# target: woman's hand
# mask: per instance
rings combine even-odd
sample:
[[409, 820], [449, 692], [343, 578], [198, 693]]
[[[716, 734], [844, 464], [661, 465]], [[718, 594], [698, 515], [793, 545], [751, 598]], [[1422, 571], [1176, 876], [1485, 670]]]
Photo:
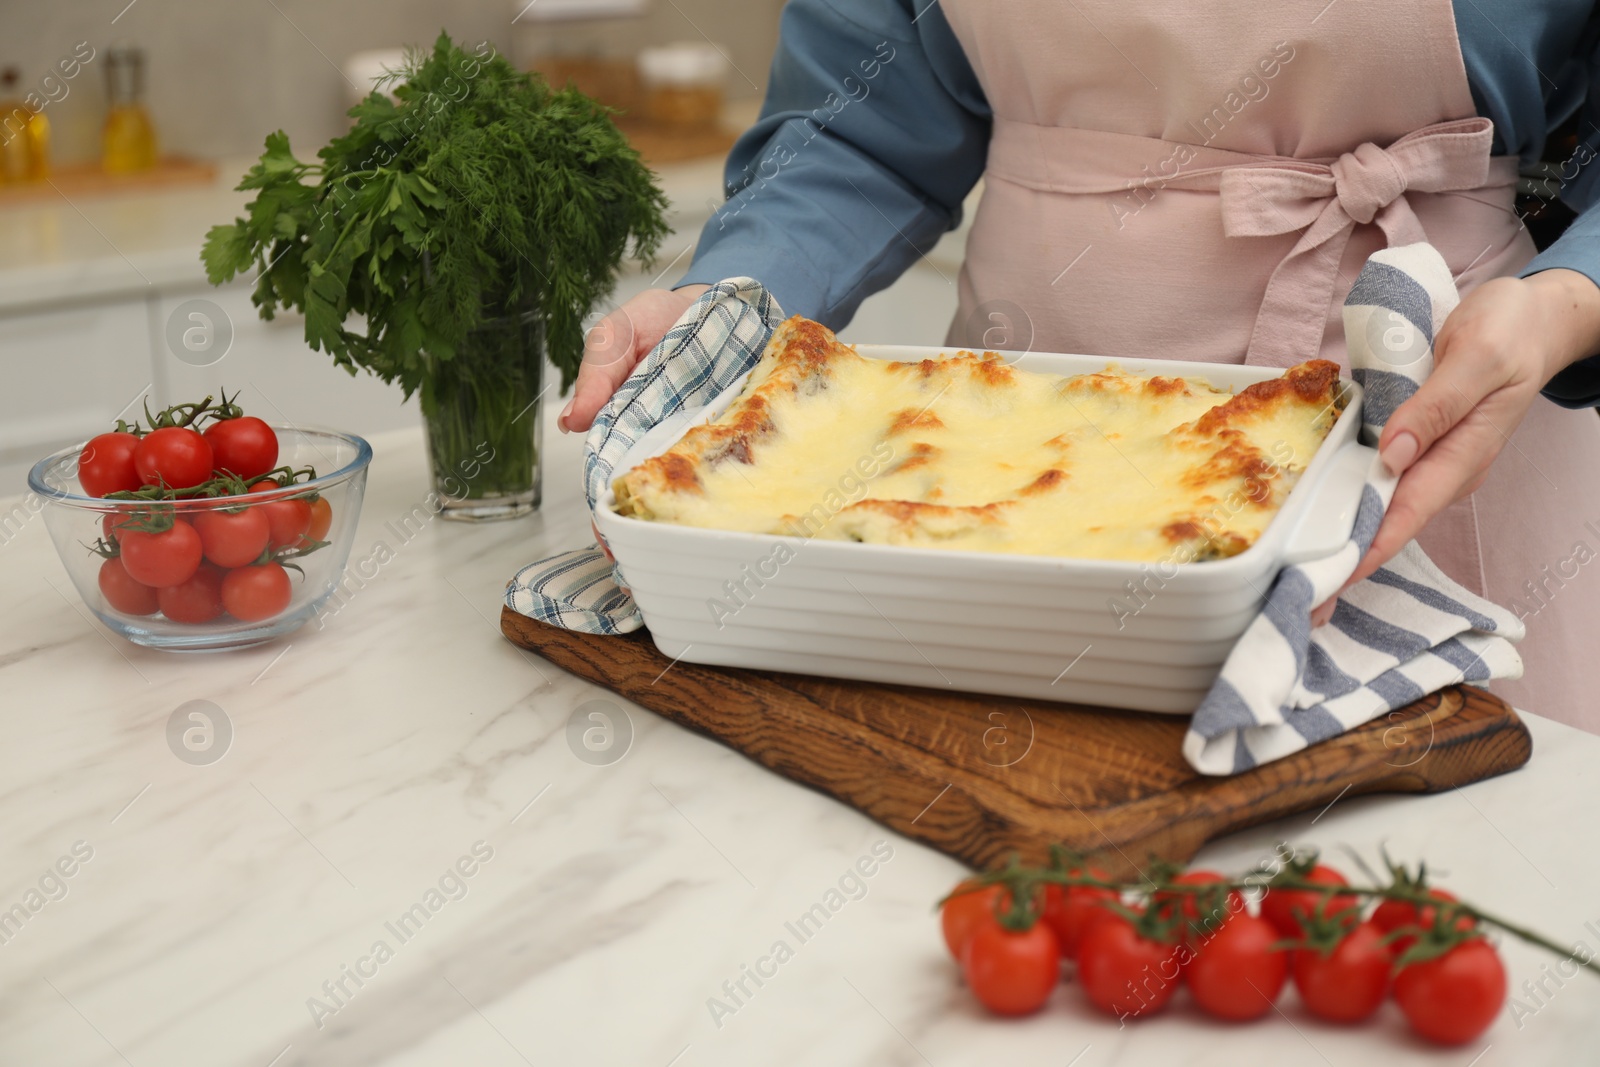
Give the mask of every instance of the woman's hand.
[[[1437, 513], [1480, 487], [1491, 465], [1551, 376], [1600, 348], [1600, 288], [1582, 273], [1556, 268], [1524, 278], [1499, 278], [1486, 282], [1468, 294], [1446, 320], [1435, 341], [1435, 369], [1413, 397], [1398, 408], [1388, 422], [1379, 442], [1380, 457], [1401, 479], [1375, 539], [1345, 588], [1369, 576], [1418, 534]], [[1334, 604], [1331, 599], [1314, 614], [1315, 622], [1325, 622]]]
[[[589, 430], [595, 416], [616, 390], [682, 315], [710, 286], [695, 284], [672, 290], [649, 289], [639, 294], [608, 315], [589, 331], [573, 397], [557, 418], [557, 426], [565, 433]], [[590, 522], [596, 542], [608, 559], [615, 560], [596, 526]]]
[[637, 365], [654, 347], [690, 306], [710, 286], [697, 284], [673, 290], [650, 289], [634, 297], [600, 321], [587, 335], [582, 362], [572, 397], [557, 419], [557, 425], [564, 432], [587, 431], [598, 412]]

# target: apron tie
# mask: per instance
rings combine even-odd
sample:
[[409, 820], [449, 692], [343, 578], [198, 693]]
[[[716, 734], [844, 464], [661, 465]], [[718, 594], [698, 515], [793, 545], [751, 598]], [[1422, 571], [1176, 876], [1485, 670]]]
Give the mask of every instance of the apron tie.
[[1254, 365], [1290, 366], [1318, 355], [1345, 248], [1356, 225], [1377, 223], [1391, 247], [1428, 239], [1404, 195], [1409, 191], [1436, 193], [1467, 191], [1484, 186], [1489, 178], [1493, 125], [1484, 117], [1434, 123], [1404, 136], [1385, 149], [1367, 141], [1328, 164], [1299, 161], [1242, 165], [1226, 168], [1219, 181], [1224, 233], [1229, 237], [1275, 236], [1303, 230], [1300, 240], [1272, 273], [1253, 329], [1245, 362]]

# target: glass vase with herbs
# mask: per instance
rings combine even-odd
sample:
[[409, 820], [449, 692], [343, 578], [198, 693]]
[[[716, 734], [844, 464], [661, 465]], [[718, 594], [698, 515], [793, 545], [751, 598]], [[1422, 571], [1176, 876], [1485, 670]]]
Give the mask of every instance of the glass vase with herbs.
[[649, 263], [667, 232], [664, 196], [605, 108], [572, 88], [553, 90], [541, 78], [518, 71], [487, 44], [466, 51], [442, 33], [431, 52], [412, 54], [405, 67], [350, 111], [353, 127], [318, 152], [318, 164], [299, 161], [281, 130], [266, 138], [266, 151], [237, 188], [256, 192], [244, 217], [209, 231], [202, 256], [213, 285], [255, 268], [254, 302], [266, 320], [282, 309], [304, 314], [306, 341], [352, 373], [361, 368], [420, 396], [434, 484], [447, 518], [482, 519], [526, 513], [539, 501], [544, 359], [555, 366], [564, 393], [581, 364], [584, 318], [612, 290], [624, 259], [631, 254]]

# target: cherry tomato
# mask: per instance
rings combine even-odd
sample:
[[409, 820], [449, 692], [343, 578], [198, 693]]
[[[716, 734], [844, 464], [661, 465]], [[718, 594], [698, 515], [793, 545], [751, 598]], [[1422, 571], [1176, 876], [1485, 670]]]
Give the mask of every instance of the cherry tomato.
[[138, 490], [142, 484], [134, 462], [134, 454], [140, 439], [132, 433], [112, 432], [98, 435], [88, 442], [79, 455], [78, 468], [79, 483], [86, 495], [101, 498], [112, 492]]
[[129, 575], [143, 584], [159, 588], [181, 584], [192, 576], [201, 563], [202, 549], [200, 537], [189, 524], [176, 520], [172, 527], [159, 533], [125, 529], [119, 532], [122, 561]]
[[119, 557], [107, 559], [102, 563], [98, 575], [98, 585], [107, 604], [114, 610], [127, 615], [143, 616], [155, 613], [158, 609], [157, 591], [153, 588], [138, 582], [128, 575], [122, 561]]
[[253, 416], [243, 416], [217, 422], [205, 430], [203, 435], [213, 450], [213, 462], [215, 470], [230, 472], [245, 481], [265, 473], [276, 465], [279, 448], [279, 443], [275, 433], [267, 423]]
[[[1425, 905], [1420, 910], [1410, 902], [1395, 900], [1384, 900], [1373, 914], [1372, 921], [1382, 933], [1389, 934], [1402, 928], [1419, 926], [1425, 929], [1432, 929], [1437, 918], [1438, 909]], [[1396, 958], [1416, 941], [1416, 935], [1404, 934], [1389, 942]], [[1457, 898], [1451, 893], [1443, 889], [1431, 888], [1426, 893], [1435, 900], [1454, 903]], [[1455, 924], [1457, 930], [1471, 929], [1474, 923], [1470, 916], [1458, 915]]]
[[326, 497], [320, 497], [311, 503], [311, 521], [303, 543], [325, 540], [331, 526], [332, 518], [331, 506]]
[[1043, 1005], [1059, 980], [1061, 957], [1054, 933], [1042, 920], [1025, 931], [1012, 931], [996, 923], [979, 924], [966, 943], [962, 956], [963, 973], [974, 994], [989, 1010], [1001, 1015], [1018, 1016], [1033, 1013]]
[[268, 515], [257, 506], [236, 511], [218, 510], [200, 511], [193, 516], [192, 523], [201, 540], [205, 558], [221, 567], [227, 568], [242, 567], [256, 561], [267, 547], [271, 531]]
[[175, 622], [193, 624], [210, 622], [223, 614], [221, 591], [224, 571], [210, 564], [202, 564], [186, 582], [159, 589], [159, 606], [164, 616]]
[[199, 432], [185, 427], [165, 427], [152, 431], [140, 440], [134, 454], [134, 463], [141, 481], [145, 485], [161, 484], [173, 488], [191, 488], [212, 478], [213, 458], [211, 446]]
[[[312, 518], [312, 504], [304, 498], [270, 500], [255, 506], [266, 515], [270, 526], [269, 547], [275, 550], [297, 544], [309, 529]], [[252, 486], [249, 493], [258, 494], [282, 492], [275, 482], [267, 480]]]
[[252, 622], [265, 620], [281, 613], [289, 604], [292, 591], [287, 571], [276, 561], [263, 564], [241, 567], [228, 571], [222, 580], [221, 591], [222, 603], [228, 613], [243, 621]]
[[1188, 961], [1184, 972], [1195, 1000], [1204, 1011], [1218, 1018], [1233, 1021], [1243, 1021], [1260, 1017], [1270, 1011], [1284, 984], [1289, 968], [1288, 953], [1270, 948], [1280, 937], [1272, 922], [1240, 911], [1225, 920], [1220, 928], [1196, 944], [1194, 958]]
[[108, 542], [113, 544], [118, 543], [121, 525], [131, 520], [133, 516], [130, 512], [124, 511], [108, 512], [102, 518], [102, 537]]
[[[1295, 914], [1296, 910], [1311, 916], [1322, 905], [1323, 895], [1316, 890], [1290, 890], [1269, 888], [1261, 903], [1260, 913], [1286, 938], [1298, 938], [1304, 935]], [[1327, 885], [1348, 885], [1344, 876], [1333, 868], [1318, 864], [1305, 876], [1305, 880]], [[1325, 912], [1329, 917], [1360, 902], [1352, 895], [1335, 894], [1326, 899]]]
[[[1382, 933], [1387, 934], [1405, 926], [1419, 925], [1417, 906], [1409, 901], [1386, 899], [1381, 901], [1371, 916], [1371, 921]], [[1445, 889], [1427, 888], [1427, 895], [1432, 898], [1453, 903], [1457, 898]]]
[[1083, 932], [1078, 953], [1078, 978], [1090, 1002], [1102, 1011], [1121, 1017], [1137, 1017], [1159, 1011], [1171, 998], [1179, 983], [1181, 965], [1186, 949], [1179, 943], [1163, 943], [1143, 937], [1125, 917], [1113, 912], [1089, 925]]
[[1490, 1026], [1504, 1005], [1507, 989], [1506, 971], [1494, 947], [1480, 937], [1459, 944], [1439, 957], [1402, 967], [1394, 981], [1394, 997], [1414, 1031], [1438, 1044], [1457, 1045], [1473, 1040]]
[[[1202, 918], [1201, 897], [1195, 894], [1158, 892], [1152, 896], [1157, 905], [1171, 902], [1191, 924], [1198, 922]], [[1209, 910], [1204, 914], [1214, 925], [1223, 922], [1230, 916], [1244, 911], [1244, 899], [1237, 890], [1229, 890], [1225, 899], [1213, 912]], [[1225, 882], [1226, 878], [1218, 872], [1202, 869], [1188, 871], [1172, 879], [1174, 885], [1204, 885]], [[1185, 928], [1184, 933], [1185, 939], [1190, 941], [1194, 939], [1189, 929]]]
[[[950, 897], [942, 906], [940, 918], [944, 939], [951, 956], [959, 963], [966, 944], [975, 930], [983, 925], [997, 925], [995, 909], [1005, 890], [1002, 886], [992, 885]], [[968, 881], [961, 884], [958, 889], [975, 884]]]
[[[1043, 917], [1055, 933], [1064, 958], [1076, 960], [1084, 931], [1102, 917], [1113, 914], [1102, 904], [1119, 899], [1115, 890], [1094, 886], [1073, 886], [1047, 885]], [[1105, 872], [1097, 868], [1071, 871], [1075, 875], [1086, 875], [1103, 880], [1109, 880]]]
[[1298, 949], [1293, 953], [1292, 970], [1295, 986], [1307, 1010], [1321, 1019], [1342, 1023], [1360, 1022], [1374, 1014], [1387, 995], [1393, 955], [1383, 940], [1384, 933], [1373, 920], [1357, 924], [1327, 956], [1315, 949]]

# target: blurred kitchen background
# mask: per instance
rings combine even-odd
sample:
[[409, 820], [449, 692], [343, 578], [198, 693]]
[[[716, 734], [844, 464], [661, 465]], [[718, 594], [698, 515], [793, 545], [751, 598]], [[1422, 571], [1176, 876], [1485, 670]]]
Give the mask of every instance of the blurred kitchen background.
[[[622, 110], [619, 122], [655, 172], [671, 201], [674, 233], [652, 271], [626, 275], [608, 308], [650, 285], [673, 285], [687, 266], [700, 229], [722, 201], [722, 163], [734, 137], [759, 111], [783, 0], [255, 0], [203, 4], [188, 0], [0, 1], [0, 495], [23, 491], [27, 466], [42, 455], [104, 429], [114, 418], [225, 388], [242, 391], [245, 408], [272, 421], [325, 424], [365, 434], [419, 425], [415, 401], [365, 375], [353, 379], [306, 345], [293, 315], [262, 323], [249, 301], [248, 279], [218, 290], [208, 286], [197, 254], [207, 229], [238, 215], [249, 196], [232, 191], [271, 130], [283, 129], [303, 159], [348, 125], [344, 111], [407, 46], [429, 45], [442, 28], [460, 42], [487, 41], [520, 66], [577, 86]], [[963, 233], [952, 234], [891, 290], [869, 301], [843, 336], [848, 340], [938, 344], [954, 308]]]
[[[31, 86], [79, 41], [88, 40], [99, 52], [118, 42], [134, 43], [145, 52], [148, 107], [159, 123], [163, 151], [213, 160], [259, 152], [265, 133], [282, 127], [295, 145], [318, 146], [341, 131], [350, 88], [340, 69], [360, 52], [432, 42], [442, 28], [462, 42], [487, 41], [526, 67], [559, 55], [591, 61], [594, 66], [627, 65], [645, 47], [682, 39], [704, 44], [696, 25], [712, 36], [738, 71], [726, 79], [726, 96], [733, 100], [760, 99], [776, 39], [781, 0], [598, 0], [587, 4], [563, 0], [448, 0], [246, 0], [229, 3], [199, 3], [189, 0], [71, 0], [66, 3], [8, 2], [0, 5], [0, 67], [18, 66], [24, 85]], [[97, 156], [107, 97], [97, 60], [89, 64], [87, 84], [73, 84], [72, 96], [48, 108], [63, 163]]]

